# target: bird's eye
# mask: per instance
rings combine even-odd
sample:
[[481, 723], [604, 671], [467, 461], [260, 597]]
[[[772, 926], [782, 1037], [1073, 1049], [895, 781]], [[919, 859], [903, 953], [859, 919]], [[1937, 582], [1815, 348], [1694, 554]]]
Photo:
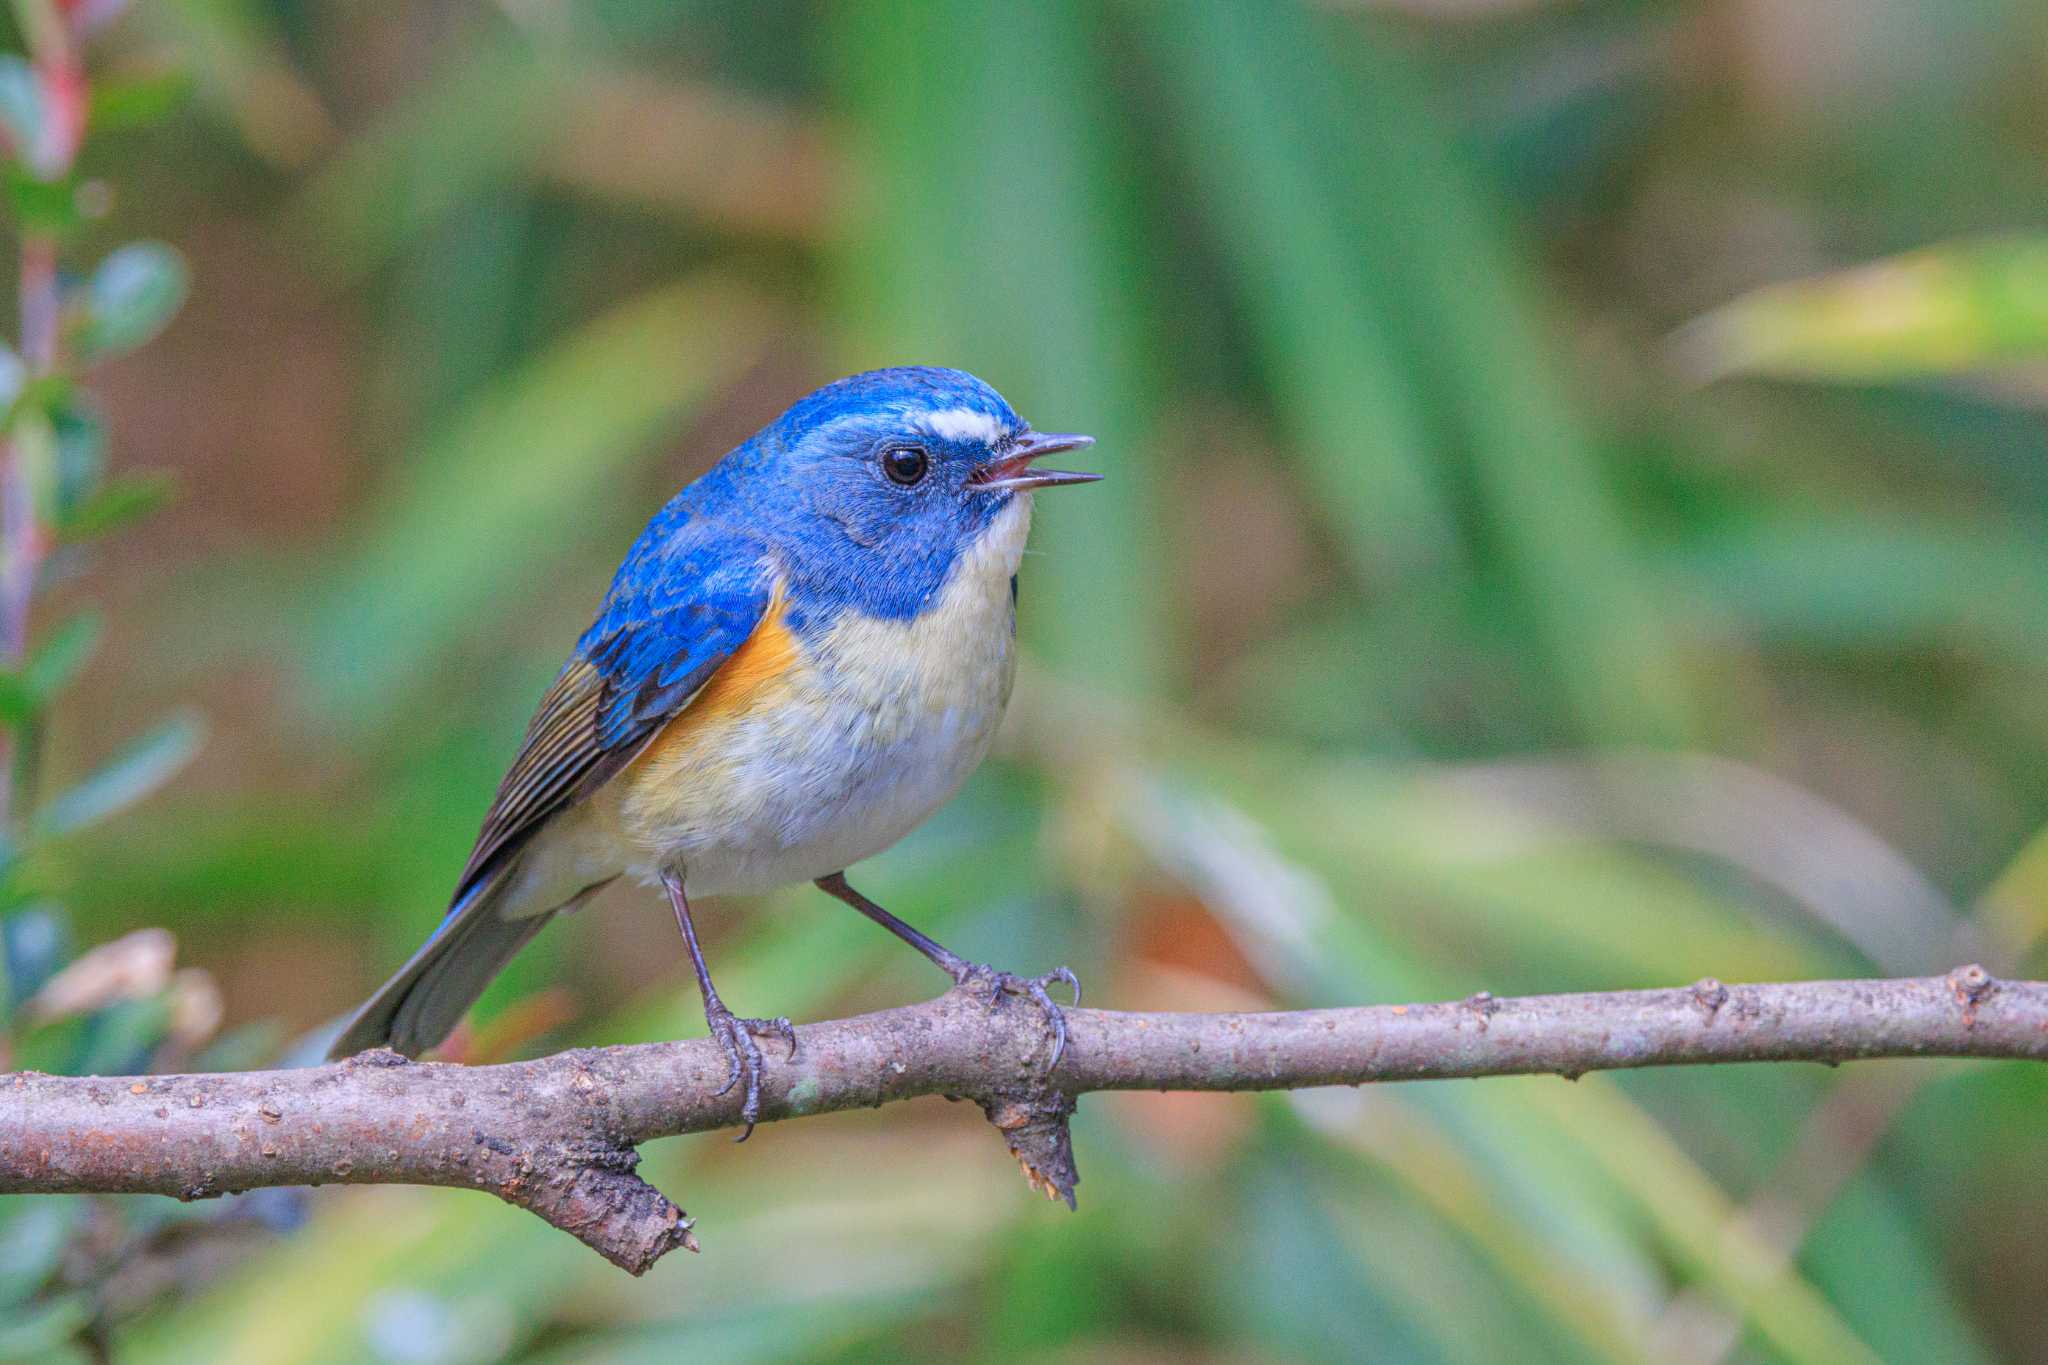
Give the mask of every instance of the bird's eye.
[[929, 473], [930, 461], [927, 452], [919, 447], [900, 446], [887, 449], [882, 456], [883, 469], [889, 479], [900, 486], [910, 487], [920, 483]]

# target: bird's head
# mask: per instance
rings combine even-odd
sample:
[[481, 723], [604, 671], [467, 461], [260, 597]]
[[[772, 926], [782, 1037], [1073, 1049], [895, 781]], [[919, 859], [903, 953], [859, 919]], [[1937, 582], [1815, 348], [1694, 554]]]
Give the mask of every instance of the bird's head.
[[1039, 468], [1038, 458], [1092, 445], [1092, 437], [1034, 432], [990, 386], [966, 372], [942, 368], [910, 367], [862, 373], [829, 385], [800, 400], [757, 439], [754, 477], [761, 497], [774, 503], [759, 510], [783, 527], [781, 539], [807, 566], [840, 582], [859, 584], [884, 614], [906, 614], [931, 596], [957, 558], [994, 537], [1013, 537], [1020, 551], [1032, 491], [1095, 481], [1101, 475]]

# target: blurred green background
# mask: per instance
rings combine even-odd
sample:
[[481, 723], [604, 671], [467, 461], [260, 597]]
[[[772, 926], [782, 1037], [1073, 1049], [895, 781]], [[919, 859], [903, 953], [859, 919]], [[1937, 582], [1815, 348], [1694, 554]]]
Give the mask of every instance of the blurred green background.
[[[115, 190], [104, 241], [151, 235], [187, 253], [192, 301], [163, 339], [103, 374], [117, 467], [172, 470], [179, 501], [55, 594], [109, 611], [109, 643], [51, 729], [51, 771], [86, 771], [148, 714], [195, 705], [212, 727], [200, 758], [152, 804], [63, 851], [65, 895], [82, 942], [161, 924], [224, 994], [227, 1027], [271, 1020], [281, 1040], [357, 1002], [433, 925], [523, 723], [640, 524], [673, 490], [815, 383], [884, 363], [949, 363], [981, 373], [1041, 427], [1095, 432], [1105, 484], [1043, 501], [1021, 602], [1030, 660], [1001, 753], [929, 827], [864, 871], [863, 888], [959, 950], [1025, 971], [1071, 962], [1099, 1004], [1136, 1008], [1273, 1007], [1827, 975], [2045, 969], [2048, 792], [2048, 238], [2048, 15], [2028, 0], [1247, 0], [680, 4], [667, 0], [461, 0], [416, 4], [142, 0], [98, 46], [96, 70], [186, 72], [191, 90], [168, 123], [94, 139], [87, 167]], [[123, 1299], [118, 1358], [135, 1361], [1170, 1360], [2048, 1361], [2048, 1070], [1903, 1063], [1492, 1081], [1266, 1097], [1091, 1096], [1080, 1107], [1080, 1214], [1033, 1199], [973, 1108], [936, 1101], [652, 1146], [646, 1170], [698, 1218], [705, 1250], [630, 1281], [565, 1236], [476, 1194], [401, 1189], [324, 1192], [299, 1231], [165, 1268]], [[455, 1045], [470, 1059], [702, 1030], [674, 927], [646, 892], [618, 889], [529, 948]], [[940, 982], [919, 958], [814, 891], [713, 910], [710, 949], [724, 995], [743, 1011], [815, 1018], [927, 997]]]

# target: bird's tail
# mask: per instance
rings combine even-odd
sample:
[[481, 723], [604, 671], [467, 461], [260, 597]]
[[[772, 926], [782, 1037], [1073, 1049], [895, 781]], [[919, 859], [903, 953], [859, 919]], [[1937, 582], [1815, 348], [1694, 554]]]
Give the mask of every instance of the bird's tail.
[[536, 911], [518, 903], [527, 897], [507, 893], [524, 881], [518, 874], [521, 859], [515, 856], [506, 866], [481, 880], [453, 907], [439, 929], [355, 1015], [328, 1052], [336, 1060], [380, 1045], [413, 1057], [443, 1041], [497, 973], [558, 911], [571, 908], [597, 888], [592, 888], [551, 909]]

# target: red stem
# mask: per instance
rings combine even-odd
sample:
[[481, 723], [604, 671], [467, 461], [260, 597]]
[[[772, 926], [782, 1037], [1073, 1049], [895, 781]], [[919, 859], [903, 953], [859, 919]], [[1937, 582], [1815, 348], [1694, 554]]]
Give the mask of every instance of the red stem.
[[[17, 439], [9, 439], [0, 453], [0, 666], [17, 669], [25, 657], [33, 595], [50, 537], [40, 521], [37, 492]], [[30, 10], [28, 24], [37, 83], [44, 98], [46, 121], [43, 146], [25, 150], [38, 175], [53, 182], [70, 173], [84, 130], [88, 86], [63, 10]], [[22, 236], [19, 278], [20, 347], [29, 382], [55, 374], [60, 361], [60, 302], [57, 236], [48, 230], [27, 230]], [[14, 816], [16, 769], [23, 739], [15, 728], [0, 732], [0, 830], [10, 829]]]

